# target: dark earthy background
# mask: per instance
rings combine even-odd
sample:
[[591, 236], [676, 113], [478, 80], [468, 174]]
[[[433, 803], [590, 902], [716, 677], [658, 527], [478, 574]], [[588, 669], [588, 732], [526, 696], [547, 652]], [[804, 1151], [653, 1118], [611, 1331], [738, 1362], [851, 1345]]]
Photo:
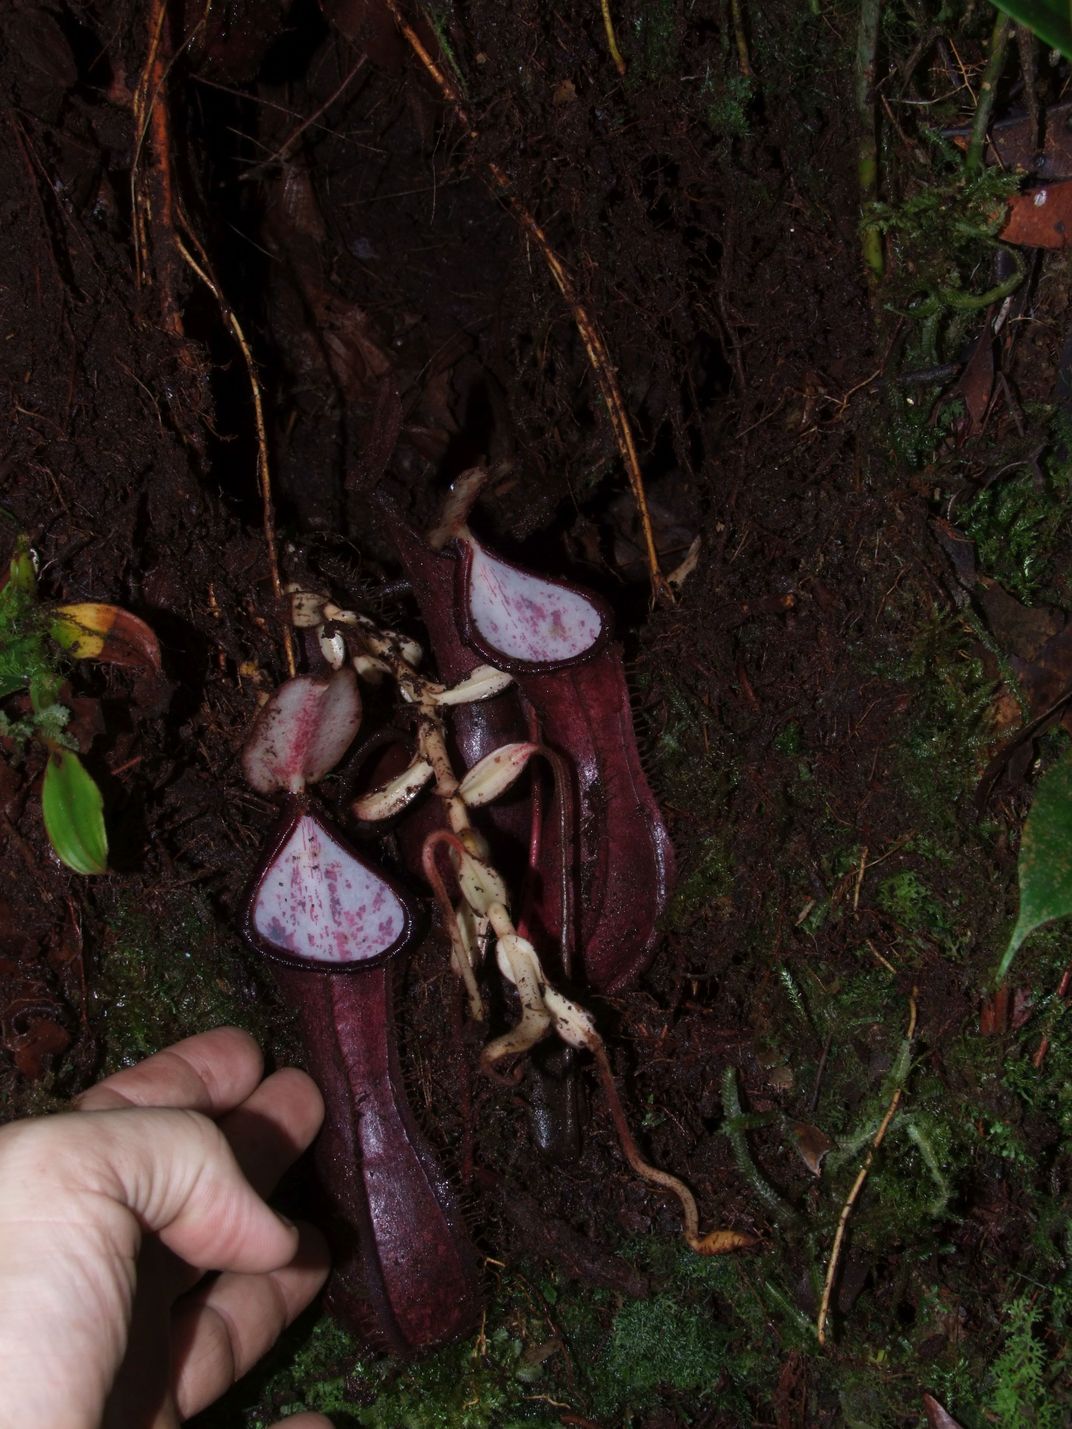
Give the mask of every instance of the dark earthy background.
[[[72, 729], [105, 795], [114, 873], [78, 880], [51, 857], [38, 814], [41, 755], [0, 742], [0, 1097], [11, 1115], [53, 1106], [103, 1072], [224, 1019], [252, 1027], [278, 1060], [302, 1055], [267, 977], [234, 936], [235, 908], [273, 811], [241, 782], [235, 757], [258, 699], [286, 673], [264, 539], [250, 379], [230, 319], [244, 330], [264, 393], [283, 573], [417, 629], [367, 497], [377, 477], [421, 520], [431, 516], [453, 476], [482, 460], [496, 473], [474, 521], [503, 550], [604, 593], [626, 639], [638, 734], [679, 854], [680, 878], [659, 957], [640, 989], [594, 1005], [645, 1149], [695, 1187], [705, 1221], [754, 1233], [755, 1250], [705, 1263], [677, 1248], [675, 1213], [628, 1173], [595, 1093], [583, 1157], [568, 1168], [543, 1166], [529, 1142], [522, 1098], [481, 1081], [438, 937], [414, 958], [400, 990], [400, 1032], [412, 1099], [429, 1137], [461, 1177], [459, 1147], [474, 1139], [465, 1205], [488, 1268], [489, 1316], [477, 1340], [402, 1369], [363, 1352], [314, 1313], [212, 1423], [257, 1425], [287, 1406], [324, 1407], [343, 1425], [910, 1426], [1056, 1425], [1068, 1421], [1070, 1035], [1056, 991], [1069, 951], [1060, 930], [1028, 944], [1004, 1001], [990, 983], [1015, 904], [1016, 843], [1037, 762], [1061, 751], [1057, 721], [1072, 678], [1063, 632], [1069, 593], [1067, 259], [1031, 254], [994, 339], [1009, 262], [994, 238], [1016, 176], [971, 167], [947, 131], [972, 125], [995, 15], [986, 5], [904, 0], [883, 7], [874, 79], [858, 111], [857, 8], [845, 3], [619, 0], [613, 7], [626, 74], [609, 57], [599, 6], [450, 0], [408, 12], [418, 35], [463, 96], [476, 139], [445, 104], [380, 0], [225, 0], [207, 7], [23, 1], [6, 10], [0, 72], [0, 383], [7, 415], [0, 517], [10, 546], [26, 531], [41, 559], [43, 597], [116, 601], [149, 621], [164, 649], [161, 679], [81, 665], [70, 671]], [[664, 570], [700, 548], [675, 602], [652, 610], [634, 508], [585, 349], [538, 248], [488, 184], [494, 165], [547, 234], [606, 338], [637, 439]], [[1022, 36], [1001, 71], [994, 117], [1026, 116], [1025, 154], [1062, 133], [1066, 68]], [[817, 1301], [838, 1215], [896, 1084], [905, 1095], [850, 1223], [827, 1348], [815, 1344]], [[879, 206], [861, 204], [856, 161], [869, 123], [879, 136]], [[376, 450], [376, 397], [393, 384], [405, 414], [394, 450]], [[881, 236], [886, 267], [868, 278], [860, 225]]]

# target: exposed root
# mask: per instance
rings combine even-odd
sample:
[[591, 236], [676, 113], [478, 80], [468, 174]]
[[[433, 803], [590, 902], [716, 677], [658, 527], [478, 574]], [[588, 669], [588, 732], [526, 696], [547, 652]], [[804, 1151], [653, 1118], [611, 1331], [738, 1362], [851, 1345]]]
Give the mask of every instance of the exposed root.
[[602, 16], [609, 53], [619, 74], [624, 77], [627, 71], [627, 66], [618, 46], [610, 6], [609, 0], [600, 0]]
[[[610, 354], [597, 323], [578, 294], [571, 273], [554, 249], [535, 217], [513, 191], [512, 181], [494, 160], [487, 161], [487, 170], [494, 190], [539, 249], [556, 284], [573, 317], [609, 415], [640, 519], [653, 601], [674, 604], [674, 595], [662, 572], [632, 429]], [[480, 138], [457, 88], [404, 17], [397, 0], [385, 1], [403, 36], [453, 111], [472, 142]]]
[[716, 1230], [701, 1234], [699, 1228], [699, 1215], [696, 1201], [689, 1188], [678, 1178], [647, 1163], [642, 1157], [625, 1115], [615, 1079], [602, 1042], [597, 1038], [587, 1045], [594, 1058], [606, 1101], [624, 1154], [634, 1172], [643, 1179], [676, 1197], [681, 1207], [684, 1238], [691, 1249], [702, 1255], [718, 1254], [754, 1243], [754, 1238], [737, 1232]]
[[[285, 597], [279, 566], [266, 427], [261, 387], [254, 358], [240, 323], [210, 272], [207, 256], [194, 236], [189, 224], [184, 224], [201, 261], [196, 260], [176, 232], [175, 241], [180, 255], [216, 298], [223, 320], [237, 342], [245, 363], [250, 384], [254, 413], [257, 444], [257, 469], [262, 508], [262, 522], [273, 594], [282, 610]], [[293, 678], [297, 670], [292, 630], [289, 621], [280, 621], [288, 677]]]

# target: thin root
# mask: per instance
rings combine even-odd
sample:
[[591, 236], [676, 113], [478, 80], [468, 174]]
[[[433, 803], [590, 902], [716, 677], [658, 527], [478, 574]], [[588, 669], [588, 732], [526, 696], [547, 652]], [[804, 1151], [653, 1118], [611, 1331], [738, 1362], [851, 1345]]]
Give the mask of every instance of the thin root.
[[701, 1235], [697, 1204], [690, 1190], [680, 1179], [649, 1164], [642, 1157], [627, 1121], [612, 1071], [602, 1041], [595, 1040], [588, 1046], [594, 1057], [606, 1101], [624, 1154], [634, 1172], [643, 1179], [676, 1197], [682, 1208], [683, 1235], [690, 1248], [703, 1256], [753, 1243], [754, 1238], [717, 1229]]
[[[257, 445], [257, 467], [262, 506], [262, 521], [273, 593], [280, 609], [284, 608], [285, 595], [279, 568], [266, 429], [261, 387], [252, 353], [240, 323], [208, 269], [208, 259], [187, 226], [191, 239], [198, 250], [201, 262], [194, 258], [176, 232], [175, 239], [178, 250], [183, 259], [213, 294], [216, 299], [225, 323], [232, 333], [242, 353], [249, 379], [254, 410]], [[297, 670], [293, 638], [289, 621], [282, 621], [282, 630], [285, 661], [289, 678], [293, 678]]]
[[[631, 425], [607, 346], [597, 325], [576, 291], [573, 279], [563, 260], [559, 258], [535, 217], [514, 193], [510, 178], [493, 159], [486, 164], [493, 188], [539, 249], [560, 292], [571, 311], [610, 418], [612, 426], [640, 519], [653, 601], [674, 604], [674, 596], [661, 569], [648, 505]], [[456, 87], [403, 16], [397, 0], [385, 1], [401, 32], [472, 142], [480, 136], [471, 120]]]
[[613, 62], [619, 74], [624, 77], [627, 71], [627, 66], [618, 46], [610, 6], [609, 0], [600, 0], [604, 28], [609, 52]]

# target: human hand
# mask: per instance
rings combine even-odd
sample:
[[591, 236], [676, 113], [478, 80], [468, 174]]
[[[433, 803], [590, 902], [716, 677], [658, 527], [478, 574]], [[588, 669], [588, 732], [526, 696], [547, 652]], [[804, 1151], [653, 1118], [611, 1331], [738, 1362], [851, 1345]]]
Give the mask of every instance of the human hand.
[[[263, 1079], [263, 1060], [254, 1040], [237, 1029], [223, 1028], [193, 1037], [101, 1082], [78, 1099], [73, 1112], [12, 1123], [0, 1129], [0, 1429], [170, 1429], [214, 1400], [259, 1359], [323, 1285], [329, 1266], [323, 1240], [311, 1226], [299, 1229], [277, 1216], [263, 1201], [288, 1165], [311, 1143], [323, 1118], [323, 1100], [309, 1076], [290, 1067]], [[331, 1429], [323, 1415], [303, 1414], [286, 1420], [287, 1429]], [[220, 1273], [197, 1284], [207, 1270]]]

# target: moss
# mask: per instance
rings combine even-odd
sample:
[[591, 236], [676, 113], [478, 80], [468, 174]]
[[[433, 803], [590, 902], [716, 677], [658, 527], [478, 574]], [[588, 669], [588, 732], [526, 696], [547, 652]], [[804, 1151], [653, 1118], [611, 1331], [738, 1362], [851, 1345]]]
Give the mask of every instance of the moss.
[[948, 918], [944, 907], [917, 873], [910, 869], [905, 869], [885, 879], [880, 883], [875, 896], [876, 905], [892, 917], [905, 929], [911, 932], [923, 932], [941, 937], [949, 932]]
[[791, 721], [781, 728], [774, 738], [773, 746], [778, 752], [788, 756], [798, 755], [802, 748], [802, 733], [798, 723]]
[[705, 702], [684, 685], [668, 681], [660, 689], [664, 707], [663, 724], [654, 741], [653, 753], [659, 787], [670, 805], [691, 808], [716, 809], [725, 803], [736, 782], [733, 757], [715, 740], [711, 713]]
[[[222, 933], [205, 898], [189, 889], [143, 892], [124, 884], [106, 920], [110, 935], [101, 949], [92, 981], [95, 1021], [103, 1029], [102, 1074], [127, 1066], [180, 1039], [222, 1024], [238, 1025], [252, 1032], [265, 1047], [289, 1048], [284, 1024], [266, 980], [260, 983], [254, 968], [245, 961], [234, 940]], [[255, 1005], [243, 989], [253, 980], [260, 989], [260, 997]]]
[[542, 1410], [532, 1392], [532, 1380], [540, 1378], [540, 1368], [523, 1360], [524, 1342], [503, 1323], [473, 1345], [467, 1343], [451, 1347], [423, 1361], [391, 1372], [373, 1402], [355, 1413], [356, 1422], [371, 1429], [394, 1429], [401, 1424], [410, 1429], [513, 1429], [513, 1425], [548, 1425], [558, 1423]]
[[941, 617], [920, 628], [907, 654], [879, 671], [909, 694], [908, 714], [891, 778], [915, 810], [914, 847], [940, 862], [949, 863], [960, 835], [960, 811], [963, 801], [974, 794], [989, 739], [993, 682], [988, 676], [972, 637], [954, 617]]
[[688, 926], [696, 916], [718, 899], [727, 897], [732, 889], [733, 876], [724, 839], [720, 835], [712, 834], [702, 839], [699, 844], [689, 851], [686, 863], [672, 899], [668, 914], [668, 924], [672, 929], [679, 930]]
[[228, 1429], [240, 1422], [248, 1429], [263, 1429], [281, 1416], [312, 1410], [331, 1415], [337, 1429], [490, 1429], [548, 1429], [560, 1421], [547, 1414], [538, 1381], [548, 1376], [537, 1356], [526, 1356], [526, 1348], [540, 1337], [521, 1338], [526, 1326], [504, 1320], [475, 1340], [449, 1346], [416, 1362], [404, 1363], [369, 1351], [326, 1315], [307, 1315], [282, 1340], [268, 1361], [197, 1422], [199, 1429]]
[[[585, 1382], [588, 1412], [605, 1422], [628, 1424], [673, 1397], [684, 1425], [703, 1418], [703, 1405], [716, 1405], [721, 1413], [740, 1415], [741, 1423], [751, 1419], [750, 1405], [768, 1394], [771, 1304], [762, 1298], [749, 1272], [760, 1264], [735, 1257], [701, 1258], [674, 1241], [646, 1236], [626, 1243], [620, 1251], [651, 1276], [658, 1287], [650, 1299], [627, 1302], [615, 1311], [608, 1330], [593, 1338], [589, 1313], [585, 1353], [573, 1345], [575, 1363]], [[572, 1341], [585, 1310], [574, 1289], [569, 1302], [554, 1307]], [[778, 1256], [767, 1257], [776, 1278]], [[794, 1342], [793, 1328], [787, 1328], [787, 1340]]]
[[729, 71], [721, 79], [717, 88], [710, 75], [705, 76], [701, 94], [708, 99], [705, 117], [710, 128], [722, 139], [742, 138], [750, 132], [749, 110], [756, 93], [754, 78]]
[[710, 1312], [684, 1304], [671, 1294], [659, 1294], [649, 1300], [633, 1302], [623, 1307], [615, 1316], [602, 1364], [603, 1382], [596, 1400], [597, 1413], [619, 1413], [627, 1407], [635, 1412], [650, 1405], [665, 1388], [688, 1396], [691, 1405], [697, 1408], [709, 1400], [731, 1357], [734, 1337], [728, 1324], [718, 1324]]
[[1068, 1422], [1050, 1399], [1047, 1386], [1047, 1355], [1036, 1329], [1043, 1316], [1043, 1308], [1036, 1296], [1025, 1294], [1016, 1298], [1008, 1307], [1006, 1313], [1007, 1326], [1004, 1346], [991, 1372], [987, 1408], [997, 1421], [1007, 1429], [1056, 1429], [1059, 1424]]
[[[1009, 592], [1028, 605], [1049, 597], [1055, 555], [1068, 541], [1072, 533], [1069, 505], [1070, 469], [1067, 461], [1049, 460], [1043, 469], [1036, 464], [1037, 450], [1014, 469], [978, 490], [959, 510], [960, 527], [976, 542], [976, 555], [979, 568], [996, 579]], [[1058, 439], [1062, 445], [1067, 439], [1067, 432]]]

